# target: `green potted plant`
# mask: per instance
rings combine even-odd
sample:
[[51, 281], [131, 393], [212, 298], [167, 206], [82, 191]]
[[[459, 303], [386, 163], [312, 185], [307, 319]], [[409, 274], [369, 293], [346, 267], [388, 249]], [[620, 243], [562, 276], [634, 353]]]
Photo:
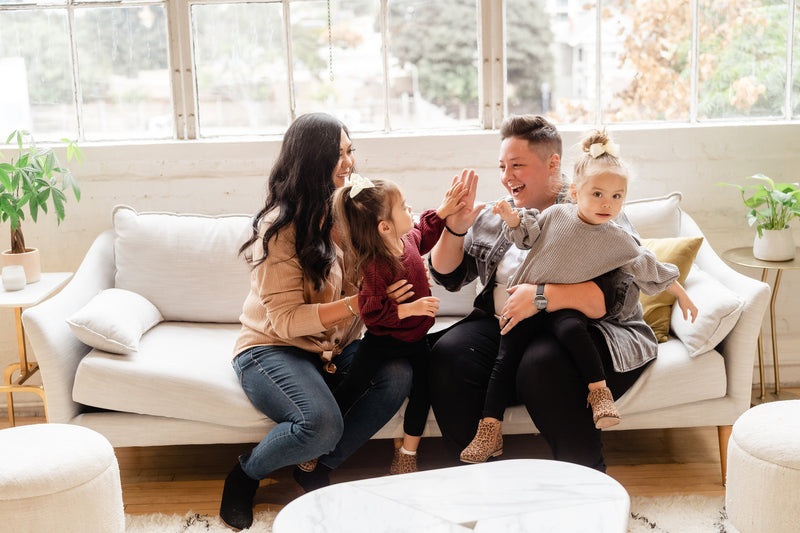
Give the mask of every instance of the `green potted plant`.
[[793, 237], [789, 224], [791, 220], [800, 216], [800, 186], [796, 183], [776, 183], [764, 174], [756, 174], [747, 178], [760, 181], [760, 183], [748, 186], [726, 183], [719, 184], [739, 188], [744, 205], [749, 209], [746, 215], [749, 225], [755, 227], [757, 231], [754, 242], [753, 255], [758, 259], [770, 261], [782, 261], [794, 259], [795, 249]]
[[[40, 279], [41, 269], [38, 249], [26, 247], [21, 224], [28, 212], [32, 221], [36, 222], [41, 212], [46, 214], [51, 205], [59, 224], [65, 217], [66, 192], [71, 189], [77, 201], [80, 201], [80, 189], [75, 179], [69, 170], [61, 166], [53, 147], [41, 148], [36, 145], [31, 134], [24, 130], [16, 130], [7, 137], [6, 144], [16, 144], [18, 150], [15, 159], [13, 155], [8, 163], [0, 153], [0, 218], [2, 222], [9, 221], [11, 228], [11, 247], [2, 253], [2, 266], [21, 264], [25, 267], [26, 282], [31, 283]], [[74, 158], [82, 163], [83, 153], [73, 141], [62, 139], [66, 146], [67, 158], [70, 162]]]

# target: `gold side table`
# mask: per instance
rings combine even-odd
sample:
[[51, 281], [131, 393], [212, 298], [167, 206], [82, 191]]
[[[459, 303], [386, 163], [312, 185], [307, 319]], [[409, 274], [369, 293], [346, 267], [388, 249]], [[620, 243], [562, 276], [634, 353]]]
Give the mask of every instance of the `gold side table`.
[[[26, 384], [27, 380], [39, 370], [38, 363], [28, 361], [22, 317], [23, 309], [36, 305], [49, 297], [62, 288], [72, 278], [72, 273], [65, 272], [42, 273], [40, 281], [28, 284], [25, 288], [17, 291], [5, 291], [0, 284], [0, 308], [14, 308], [18, 348], [20, 362], [8, 365], [5, 370], [3, 385], [0, 385], [0, 393], [5, 392], [7, 397], [8, 414], [10, 425], [15, 427], [15, 420], [13, 398], [13, 392], [29, 392], [37, 394], [42, 400], [47, 418], [47, 406], [43, 386], [38, 386]], [[13, 378], [18, 372], [18, 378]]]
[[[780, 385], [777, 340], [775, 317], [775, 303], [780, 284], [781, 277], [784, 270], [795, 270], [800, 269], [800, 248], [796, 249], [796, 258], [788, 261], [765, 261], [757, 259], [753, 256], [752, 247], [743, 247], [727, 250], [722, 254], [722, 258], [731, 263], [742, 266], [762, 269], [761, 281], [767, 283], [767, 279], [769, 270], [777, 270], [773, 286], [771, 288], [771, 295], [769, 307], [775, 386], [774, 399], [793, 399], [797, 396], [788, 392], [781, 392]], [[758, 350], [760, 381], [760, 392], [759, 403], [767, 400], [767, 394], [765, 389], [764, 365], [762, 335], [759, 331], [758, 344]]]

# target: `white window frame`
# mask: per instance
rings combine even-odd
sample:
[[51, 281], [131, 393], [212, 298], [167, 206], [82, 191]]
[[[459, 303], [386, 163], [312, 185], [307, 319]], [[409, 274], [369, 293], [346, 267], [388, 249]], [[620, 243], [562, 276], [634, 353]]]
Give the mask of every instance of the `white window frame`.
[[[169, 0], [97, 1], [65, 0], [64, 4], [0, 4], [0, 10], [28, 10], [62, 8], [67, 10], [74, 101], [76, 110], [79, 139], [84, 137], [76, 45], [73, 37], [74, 11], [82, 7], [109, 7], [149, 5], [164, 5], [167, 12], [169, 66], [171, 75], [173, 110], [176, 137], [180, 140], [193, 140], [199, 137], [198, 102], [193, 59], [190, 10], [192, 5], [217, 3], [223, 0]], [[507, 114], [506, 88], [505, 19], [505, 0], [476, 0], [476, 12], [478, 32], [480, 128], [489, 130], [498, 128]], [[797, 0], [786, 0], [789, 13], [787, 25], [785, 98], [783, 120], [792, 121], [793, 76], [794, 56]], [[261, 0], [265, 3], [282, 3], [288, 86], [287, 118], [290, 123], [296, 117], [296, 96], [294, 90], [290, 3], [297, 0]], [[692, 61], [690, 85], [691, 100], [688, 123], [697, 124], [699, 38], [698, 34], [699, 0], [691, 0], [692, 26]], [[384, 88], [384, 132], [391, 132], [387, 39], [388, 25], [388, 5], [391, 0], [375, 0], [380, 2]], [[595, 94], [596, 126], [603, 125], [602, 90], [602, 18], [597, 16], [596, 49], [597, 70]], [[604, 0], [596, 0], [595, 12], [601, 12]], [[226, 2], [251, 2], [260, 0], [224, 0]]]

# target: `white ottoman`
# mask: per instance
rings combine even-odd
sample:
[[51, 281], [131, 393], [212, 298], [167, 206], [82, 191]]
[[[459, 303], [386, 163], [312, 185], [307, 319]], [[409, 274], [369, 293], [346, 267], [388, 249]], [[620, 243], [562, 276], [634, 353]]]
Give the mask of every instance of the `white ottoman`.
[[123, 533], [125, 528], [121, 486], [118, 465], [112, 446], [102, 435], [85, 427], [63, 424], [40, 424], [3, 429], [0, 433], [0, 532], [21, 533]]
[[734, 425], [728, 447], [728, 459], [726, 497], [726, 508], [730, 522], [741, 533], [800, 533], [800, 400], [764, 403], [750, 409], [741, 415]]

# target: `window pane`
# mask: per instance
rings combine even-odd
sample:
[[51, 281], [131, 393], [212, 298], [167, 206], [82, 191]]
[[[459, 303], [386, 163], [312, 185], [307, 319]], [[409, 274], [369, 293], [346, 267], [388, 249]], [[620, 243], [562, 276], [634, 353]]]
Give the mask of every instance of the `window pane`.
[[3, 141], [12, 130], [22, 128], [33, 132], [37, 140], [56, 140], [64, 137], [77, 138], [77, 121], [74, 104], [66, 11], [57, 9], [44, 10], [0, 11], [0, 94], [0, 135]]
[[592, 123], [595, 118], [595, 86], [596, 64], [595, 57], [596, 13], [594, 0], [578, 1], [559, 0], [548, 2], [541, 0], [508, 0], [506, 7], [506, 42], [508, 111], [512, 114], [545, 113], [558, 123]]
[[326, 111], [340, 118], [352, 131], [384, 130], [385, 119], [384, 72], [381, 52], [380, 13], [380, 2], [376, 0], [330, 0], [330, 32], [329, 34], [327, 1], [296, 2], [291, 5], [294, 86], [296, 93], [296, 111], [298, 115], [314, 111]]
[[700, 0], [699, 34], [700, 38], [698, 118], [731, 118], [781, 116], [785, 101], [786, 74], [787, 0], [740, 0], [728, 2], [719, 2], [712, 0]]
[[392, 0], [389, 4], [389, 50], [390, 56], [392, 127], [396, 129], [407, 128], [461, 127], [467, 125], [476, 125], [479, 114], [478, 89], [477, 9], [475, 0]]
[[105, 139], [166, 138], [174, 136], [174, 128], [167, 46], [166, 14], [162, 5], [76, 9], [75, 18], [79, 73], [82, 96], [82, 118], [85, 137], [92, 140]]
[[691, 95], [691, 3], [685, 1], [641, 0], [633, 4], [628, 0], [612, 0], [603, 4], [602, 37], [602, 92], [603, 122], [666, 120], [688, 120]]
[[287, 127], [289, 117], [286, 50], [284, 42], [282, 8], [280, 3], [215, 4], [193, 5], [191, 11], [193, 34], [194, 63], [198, 98], [199, 135], [205, 137], [228, 134], [279, 133]]

